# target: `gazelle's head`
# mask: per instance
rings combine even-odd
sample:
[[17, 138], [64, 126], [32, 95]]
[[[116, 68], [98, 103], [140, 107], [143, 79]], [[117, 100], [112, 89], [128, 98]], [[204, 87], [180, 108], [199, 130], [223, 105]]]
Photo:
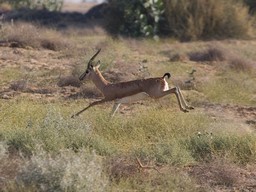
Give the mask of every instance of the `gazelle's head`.
[[87, 67], [85, 71], [81, 76], [80, 74], [79, 80], [81, 81], [85, 79], [86, 78], [90, 78], [91, 75], [99, 66], [99, 61], [97, 66], [95, 66], [93, 64], [93, 62], [97, 55], [100, 53], [101, 49], [99, 49], [92, 57], [89, 61], [87, 65]]

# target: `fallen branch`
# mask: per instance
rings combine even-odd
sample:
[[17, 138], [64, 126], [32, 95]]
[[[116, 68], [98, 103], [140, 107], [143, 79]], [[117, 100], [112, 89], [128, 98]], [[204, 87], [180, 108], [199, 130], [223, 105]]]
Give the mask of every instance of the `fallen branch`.
[[157, 166], [151, 166], [145, 165], [147, 166], [143, 165], [142, 164], [138, 157], [136, 157], [137, 163], [138, 163], [140, 168], [143, 169], [153, 169], [157, 171], [159, 173], [161, 172], [155, 167]]

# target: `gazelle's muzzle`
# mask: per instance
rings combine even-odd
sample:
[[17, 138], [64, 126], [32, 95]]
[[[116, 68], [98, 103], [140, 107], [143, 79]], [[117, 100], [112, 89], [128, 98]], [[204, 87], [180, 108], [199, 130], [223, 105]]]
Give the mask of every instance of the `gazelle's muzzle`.
[[84, 80], [85, 76], [86, 78], [87, 71], [84, 72], [84, 73], [80, 75], [79, 79], [80, 81]]

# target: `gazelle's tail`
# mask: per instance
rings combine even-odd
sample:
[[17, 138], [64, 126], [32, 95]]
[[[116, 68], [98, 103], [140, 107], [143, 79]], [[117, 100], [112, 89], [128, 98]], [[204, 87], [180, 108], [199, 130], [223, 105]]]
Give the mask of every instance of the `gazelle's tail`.
[[165, 73], [162, 78], [165, 78], [166, 75], [168, 79], [171, 77], [171, 74], [169, 73]]

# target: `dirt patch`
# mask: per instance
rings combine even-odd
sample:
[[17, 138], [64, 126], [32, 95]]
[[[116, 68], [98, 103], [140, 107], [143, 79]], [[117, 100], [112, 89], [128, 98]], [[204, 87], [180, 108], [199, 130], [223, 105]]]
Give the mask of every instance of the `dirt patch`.
[[228, 104], [224, 105], [225, 104], [214, 104], [206, 103], [208, 104], [203, 104], [203, 110], [210, 114], [214, 117], [224, 118], [228, 120], [239, 121], [245, 123], [249, 125], [256, 130], [256, 121], [255, 123], [256, 115], [256, 107], [245, 106], [241, 106]]
[[188, 171], [191, 176], [196, 179], [198, 183], [202, 186], [207, 189], [213, 189], [217, 191], [256, 191], [256, 166], [247, 168], [245, 167], [242, 168], [232, 164], [223, 160], [214, 160], [213, 162], [200, 164], [190, 167]]
[[9, 155], [9, 156], [3, 159], [1, 159], [0, 170], [0, 192], [2, 189], [3, 191], [6, 186], [6, 183], [9, 182], [13, 181], [18, 173], [20, 169], [20, 168], [24, 162], [23, 163], [22, 157], [21, 159], [18, 155], [12, 154], [14, 155]]

